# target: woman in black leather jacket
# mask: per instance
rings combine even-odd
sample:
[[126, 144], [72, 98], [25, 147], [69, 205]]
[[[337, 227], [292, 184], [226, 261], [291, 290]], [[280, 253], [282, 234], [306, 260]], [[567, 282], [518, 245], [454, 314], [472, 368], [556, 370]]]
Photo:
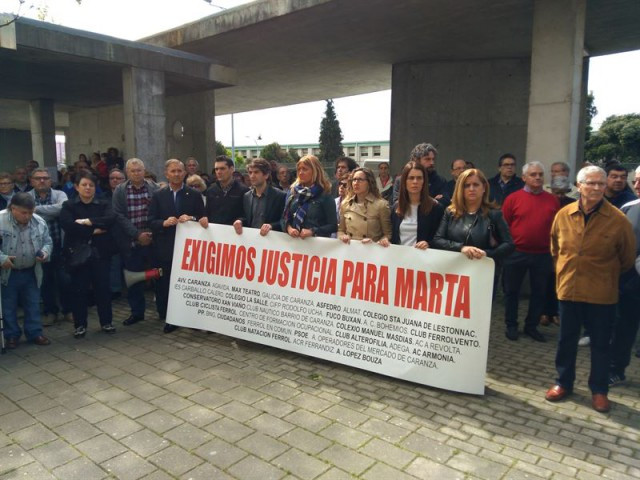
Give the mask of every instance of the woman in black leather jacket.
[[435, 235], [433, 242], [434, 248], [461, 252], [470, 259], [479, 259], [485, 256], [498, 260], [510, 254], [515, 248], [510, 232], [501, 212], [489, 199], [489, 184], [483, 173], [478, 169], [469, 169], [460, 174], [456, 183], [451, 205], [447, 209]]

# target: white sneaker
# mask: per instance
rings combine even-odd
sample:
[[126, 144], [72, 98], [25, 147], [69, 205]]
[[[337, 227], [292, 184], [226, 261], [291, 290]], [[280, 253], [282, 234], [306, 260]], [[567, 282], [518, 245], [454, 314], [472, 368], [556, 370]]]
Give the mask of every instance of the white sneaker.
[[588, 336], [584, 336], [579, 339], [578, 346], [589, 346], [590, 344], [590, 337]]

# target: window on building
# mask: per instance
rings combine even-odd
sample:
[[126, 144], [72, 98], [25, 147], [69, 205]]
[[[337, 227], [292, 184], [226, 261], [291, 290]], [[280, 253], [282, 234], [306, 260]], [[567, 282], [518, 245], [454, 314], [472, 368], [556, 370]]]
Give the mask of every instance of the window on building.
[[316, 156], [320, 155], [320, 148], [313, 148], [313, 150], [312, 151], [314, 156]]
[[355, 155], [355, 147], [348, 147], [347, 151], [347, 155], [350, 157], [354, 157]]
[[361, 146], [360, 149], [360, 157], [368, 157], [369, 155], [369, 147], [367, 146]]
[[381, 146], [373, 146], [373, 155], [374, 157], [379, 156], [377, 157], [381, 156]]

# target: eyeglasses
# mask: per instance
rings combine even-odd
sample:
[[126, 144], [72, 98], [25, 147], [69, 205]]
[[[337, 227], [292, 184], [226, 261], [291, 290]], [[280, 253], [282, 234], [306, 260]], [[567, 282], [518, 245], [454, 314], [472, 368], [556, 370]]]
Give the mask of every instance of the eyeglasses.
[[365, 182], [368, 180], [365, 178], [361, 178], [357, 177], [350, 180], [354, 183], [361, 182]]
[[341, 182], [337, 185], [340, 187], [345, 187], [345, 188], [347, 187], [347, 183], [345, 182]]

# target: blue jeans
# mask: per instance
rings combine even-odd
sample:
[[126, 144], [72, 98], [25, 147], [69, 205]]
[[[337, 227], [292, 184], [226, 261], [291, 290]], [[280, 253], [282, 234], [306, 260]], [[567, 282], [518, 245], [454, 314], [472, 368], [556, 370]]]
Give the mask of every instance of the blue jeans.
[[[55, 251], [52, 255], [50, 261], [42, 264], [43, 272], [43, 276], [41, 288], [41, 295], [43, 303], [44, 314], [57, 314], [61, 311], [66, 314], [71, 312], [70, 281], [71, 282], [70, 278], [65, 270], [61, 252]], [[58, 305], [58, 298], [60, 303], [60, 309]]]
[[[125, 261], [125, 269], [135, 272], [142, 272], [149, 268], [151, 264], [151, 250], [149, 246], [134, 246]], [[146, 306], [144, 291], [146, 282], [142, 281], [128, 287], [127, 294], [128, 302], [130, 306], [132, 315], [137, 318], [144, 318]]]
[[515, 251], [505, 259], [503, 269], [503, 284], [505, 296], [505, 322], [508, 327], [513, 326], [517, 327], [518, 323], [517, 316], [520, 291], [525, 275], [529, 273], [531, 291], [529, 301], [527, 317], [525, 319], [525, 329], [537, 327], [540, 317], [543, 313], [546, 295], [547, 283], [552, 269], [552, 261], [550, 253], [534, 254]]
[[17, 320], [17, 313], [18, 301], [25, 312], [24, 323], [24, 332], [27, 340], [31, 341], [42, 334], [42, 326], [39, 307], [40, 292], [37, 283], [34, 268], [20, 270], [12, 270], [8, 281], [8, 285], [1, 287], [2, 303], [2, 312], [4, 320], [4, 335], [7, 340], [13, 338], [18, 339], [22, 336], [22, 331]]
[[559, 311], [561, 320], [558, 344], [555, 363], [558, 375], [556, 383], [568, 390], [572, 391], [575, 378], [577, 347], [582, 323], [590, 331], [591, 367], [588, 383], [593, 394], [599, 393], [608, 394], [608, 387], [610, 356], [610, 340], [616, 308], [615, 304], [609, 305], [593, 304], [582, 302], [561, 301], [559, 303]]

